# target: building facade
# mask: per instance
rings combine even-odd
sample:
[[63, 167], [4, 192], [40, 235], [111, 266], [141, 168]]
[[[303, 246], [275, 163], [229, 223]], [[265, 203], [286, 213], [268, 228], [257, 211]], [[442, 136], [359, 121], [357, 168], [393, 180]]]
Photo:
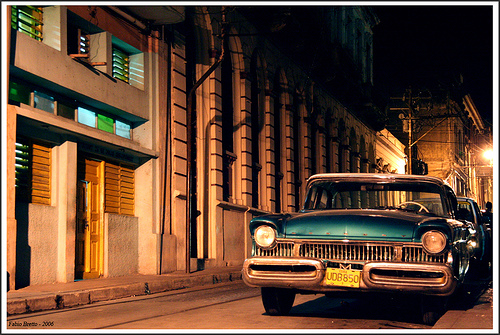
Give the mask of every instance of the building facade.
[[[7, 268], [11, 289], [30, 285], [133, 274], [157, 274], [242, 264], [251, 251], [248, 223], [255, 215], [300, 210], [307, 178], [317, 172], [374, 172], [405, 173], [404, 145], [373, 117], [380, 114], [372, 102], [372, 28], [378, 20], [368, 7], [315, 7], [309, 20], [296, 8], [197, 7], [139, 6], [9, 6], [8, 103], [4, 105], [7, 121], [6, 153], [7, 209]], [[318, 22], [323, 32], [302, 36], [296, 41], [307, 43], [311, 36], [332, 50], [332, 59], [306, 44], [299, 50], [289, 50], [278, 41], [287, 39], [300, 26], [303, 32], [317, 31]], [[269, 14], [273, 20], [255, 20]], [[259, 22], [270, 22], [271, 26], [259, 26]]]
[[393, 132], [406, 146], [406, 152], [413, 162], [411, 174], [428, 174], [443, 179], [453, 188], [457, 195], [474, 198], [483, 209], [485, 202], [493, 200], [493, 172], [492, 161], [483, 158], [484, 152], [492, 149], [491, 129], [486, 126], [479, 113], [471, 97], [463, 87], [460, 81], [451, 81], [449, 85], [434, 89], [416, 90], [407, 89], [401, 97], [394, 97], [390, 108], [393, 112], [393, 120], [401, 119], [400, 129], [390, 128]]

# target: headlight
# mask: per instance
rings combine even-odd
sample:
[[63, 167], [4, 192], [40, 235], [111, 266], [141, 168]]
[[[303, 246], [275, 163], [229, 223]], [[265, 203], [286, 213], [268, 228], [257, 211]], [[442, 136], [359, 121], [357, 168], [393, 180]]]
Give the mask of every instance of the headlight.
[[268, 226], [260, 226], [255, 230], [254, 235], [254, 237], [256, 244], [262, 248], [269, 248], [273, 247], [276, 241], [276, 233], [274, 229]]
[[422, 237], [422, 241], [423, 247], [426, 252], [430, 254], [438, 254], [442, 253], [445, 248], [446, 248], [447, 242], [446, 236], [442, 232], [436, 231], [429, 231], [424, 233]]

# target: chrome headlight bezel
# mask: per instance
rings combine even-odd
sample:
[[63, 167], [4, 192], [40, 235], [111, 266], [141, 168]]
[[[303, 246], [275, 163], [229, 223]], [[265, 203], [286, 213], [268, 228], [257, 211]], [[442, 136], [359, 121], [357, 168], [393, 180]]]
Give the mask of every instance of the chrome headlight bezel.
[[435, 230], [429, 230], [422, 235], [421, 240], [423, 248], [425, 252], [431, 255], [440, 255], [444, 253], [447, 249], [448, 242], [447, 241], [447, 237], [441, 231]]
[[263, 249], [272, 249], [276, 244], [276, 236], [277, 238], [276, 230], [271, 227], [266, 225], [262, 225], [262, 226], [257, 227], [254, 232], [254, 240], [257, 245], [258, 246]]

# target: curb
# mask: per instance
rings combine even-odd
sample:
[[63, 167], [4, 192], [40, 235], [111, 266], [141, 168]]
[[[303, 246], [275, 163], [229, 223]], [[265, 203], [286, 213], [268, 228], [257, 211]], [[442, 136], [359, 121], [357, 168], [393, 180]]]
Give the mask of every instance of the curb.
[[7, 299], [7, 315], [22, 314], [27, 313], [66, 308], [123, 298], [137, 296], [159, 293], [187, 288], [200, 287], [242, 280], [242, 275], [240, 270], [219, 274], [210, 274], [194, 275], [182, 278], [174, 277], [168, 278], [154, 279], [147, 282], [137, 282], [119, 285], [66, 292], [33, 294], [33, 297]]

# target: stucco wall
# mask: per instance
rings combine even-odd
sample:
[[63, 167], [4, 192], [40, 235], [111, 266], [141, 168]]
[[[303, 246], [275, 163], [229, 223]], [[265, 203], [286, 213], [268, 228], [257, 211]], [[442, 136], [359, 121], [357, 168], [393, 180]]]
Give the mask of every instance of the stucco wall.
[[[92, 106], [104, 108], [95, 104], [99, 101], [104, 101], [111, 107], [132, 114], [144, 120], [148, 119], [148, 108], [149, 104], [147, 91], [140, 90], [126, 83], [112, 78], [98, 71], [92, 71], [86, 66], [74, 60], [64, 51], [59, 51], [31, 38], [25, 34], [17, 32], [15, 40], [16, 51], [14, 59], [15, 67], [68, 89], [79, 95], [78, 99]], [[109, 112], [120, 113], [109, 108]], [[130, 118], [122, 113], [121, 117]]]
[[136, 274], [138, 271], [138, 218], [134, 217], [114, 214], [105, 214], [105, 224], [107, 227], [107, 267], [108, 271], [107, 276], [110, 277], [121, 276], [131, 274]]
[[57, 207], [34, 204], [18, 203], [16, 206], [16, 216], [18, 228], [17, 241], [17, 264], [16, 285], [18, 288], [30, 285], [35, 285], [53, 283], [57, 282], [57, 250], [54, 246], [56, 242], [58, 233]]

